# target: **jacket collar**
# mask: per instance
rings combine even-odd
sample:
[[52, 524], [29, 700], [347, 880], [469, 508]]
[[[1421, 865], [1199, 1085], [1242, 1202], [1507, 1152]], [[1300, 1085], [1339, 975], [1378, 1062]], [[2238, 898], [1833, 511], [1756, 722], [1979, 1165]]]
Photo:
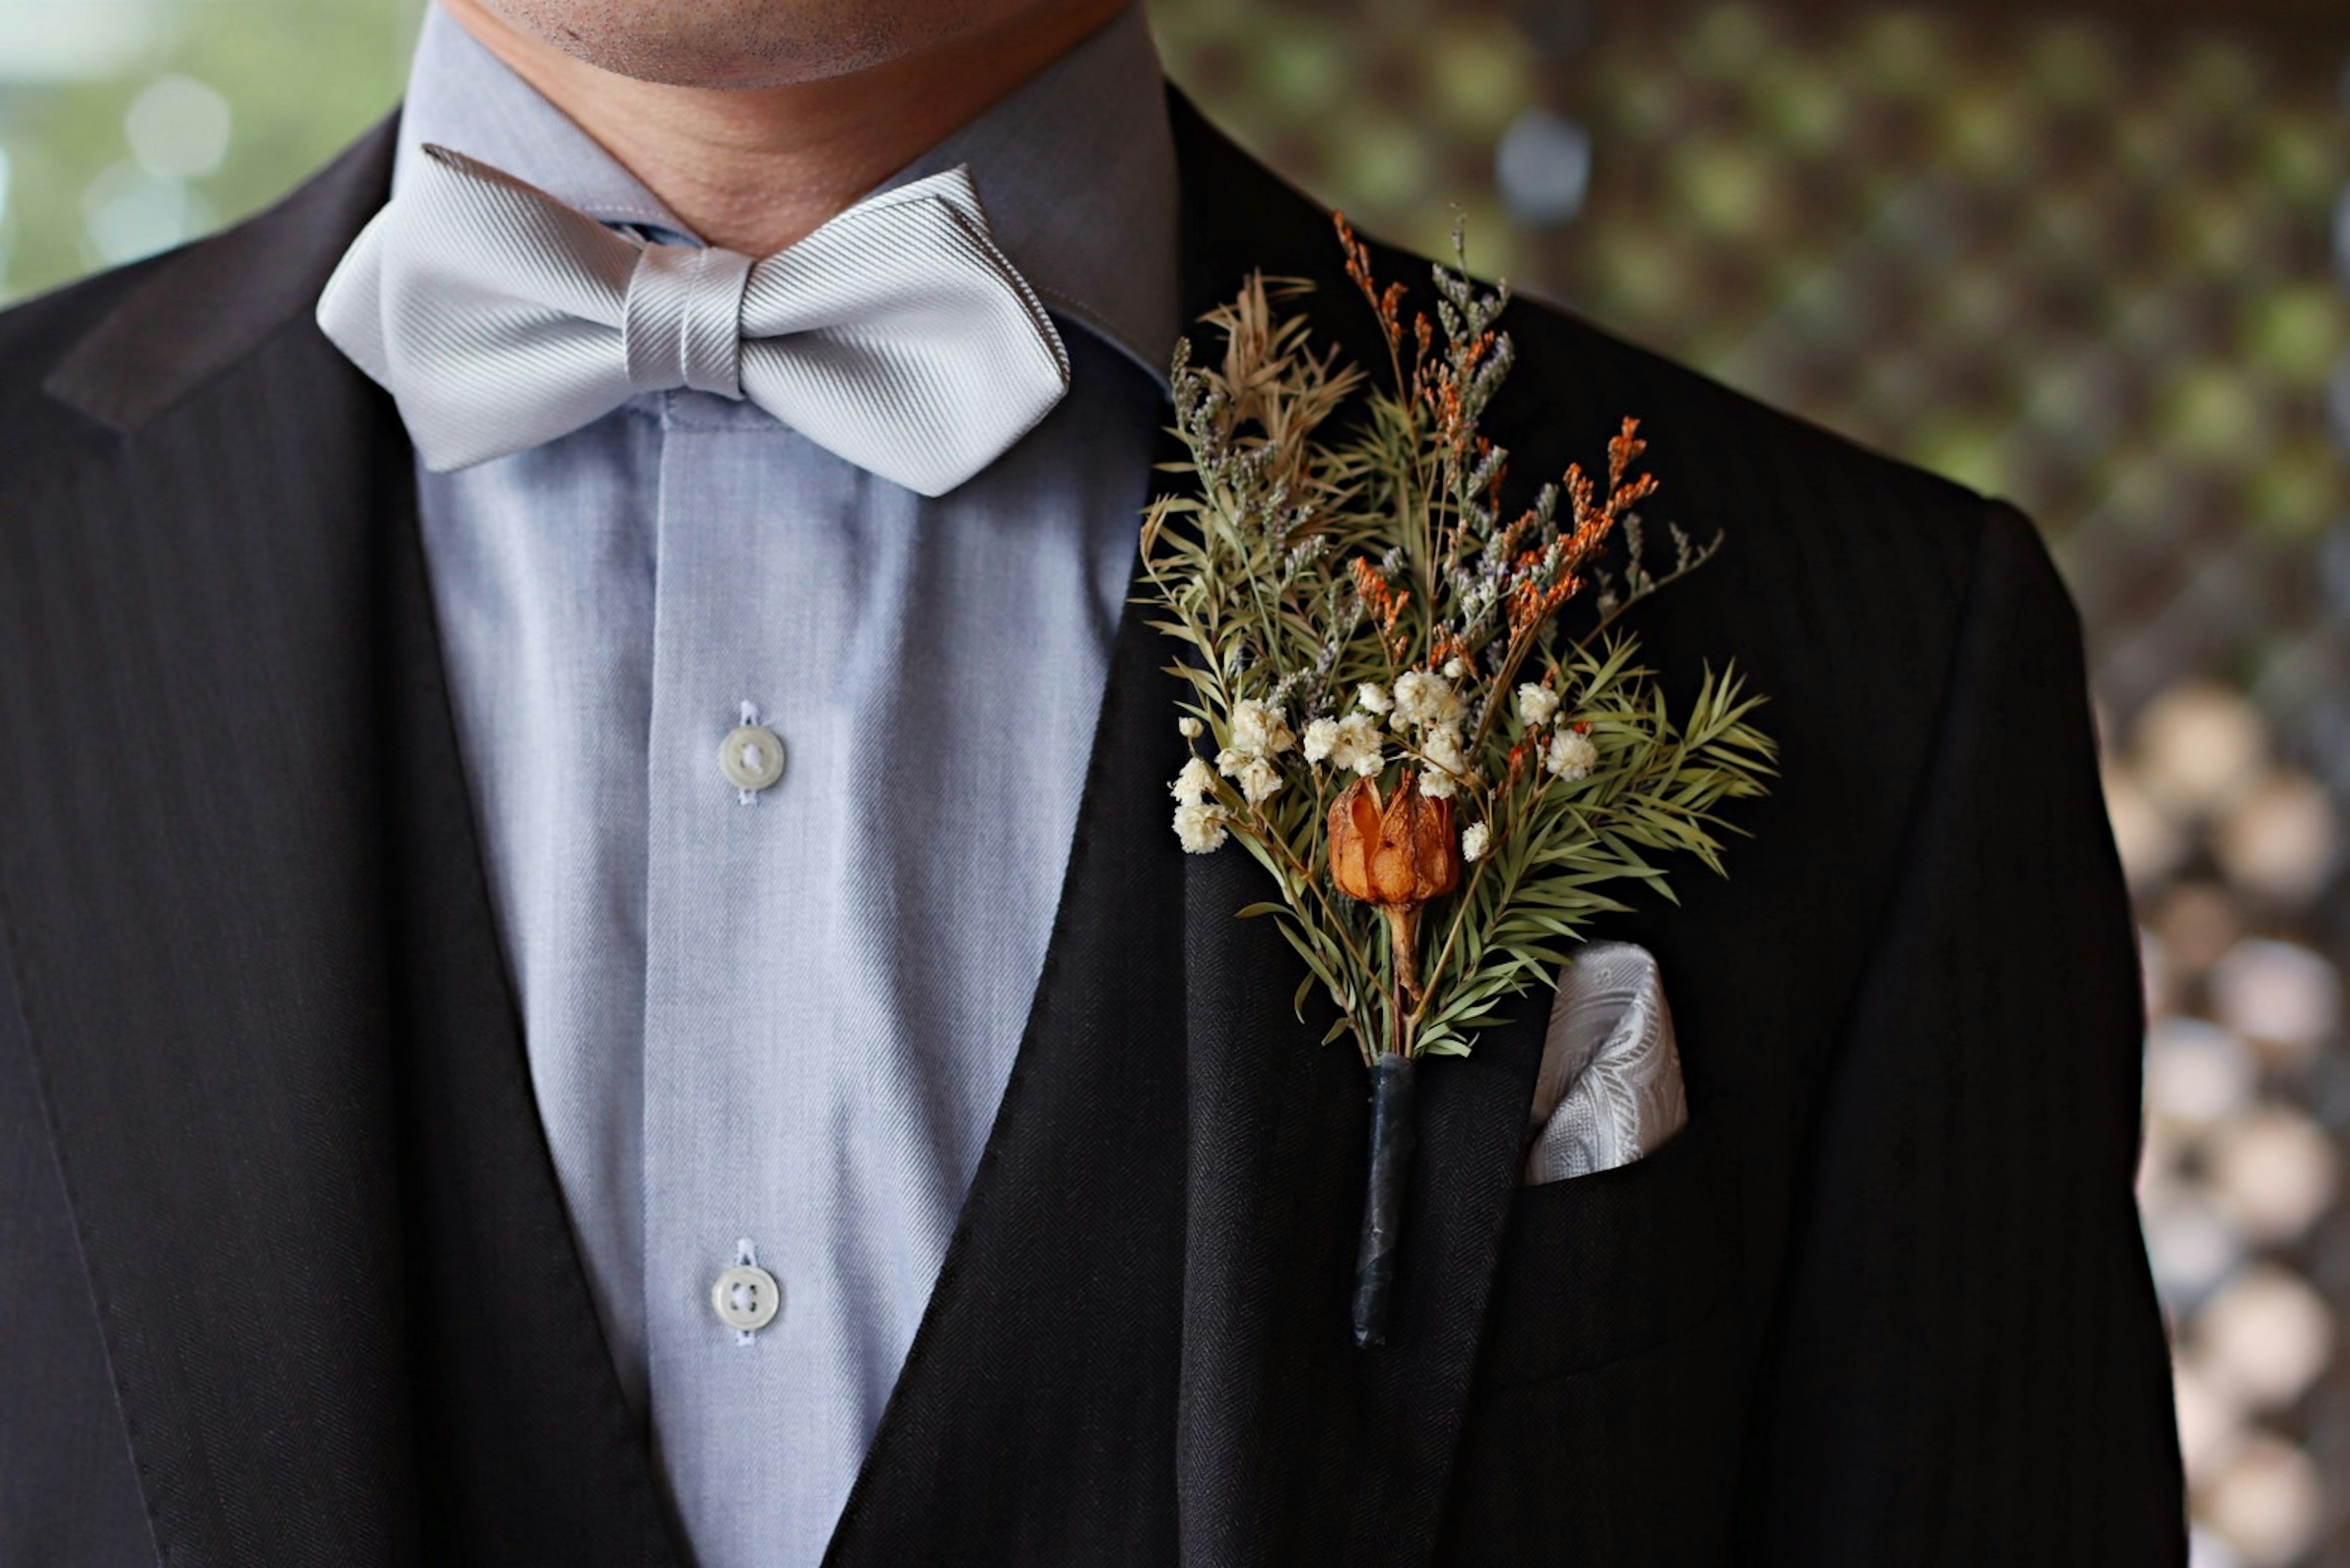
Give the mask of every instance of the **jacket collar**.
[[50, 395], [118, 431], [132, 431], [252, 354], [280, 330], [307, 325], [324, 285], [363, 225], [381, 205], [389, 187], [397, 120], [380, 123], [278, 205], [210, 240], [173, 252], [153, 264], [144, 282], [60, 360], [44, 384]]

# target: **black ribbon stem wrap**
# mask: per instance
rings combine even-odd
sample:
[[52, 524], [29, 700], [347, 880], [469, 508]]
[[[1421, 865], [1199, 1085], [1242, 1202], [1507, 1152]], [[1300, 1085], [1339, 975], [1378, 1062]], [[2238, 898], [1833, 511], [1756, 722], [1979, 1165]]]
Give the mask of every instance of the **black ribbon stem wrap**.
[[1386, 1054], [1372, 1062], [1368, 1179], [1352, 1305], [1352, 1324], [1356, 1345], [1367, 1349], [1385, 1344], [1388, 1303], [1400, 1236], [1403, 1198], [1415, 1144], [1416, 1058], [1399, 1054]]

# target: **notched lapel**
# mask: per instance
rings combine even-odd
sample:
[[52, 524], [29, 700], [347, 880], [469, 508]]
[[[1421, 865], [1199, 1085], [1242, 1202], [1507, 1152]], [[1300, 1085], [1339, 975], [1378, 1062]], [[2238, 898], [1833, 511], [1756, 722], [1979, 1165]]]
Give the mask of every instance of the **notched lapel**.
[[[282, 333], [243, 353], [238, 367], [108, 448], [83, 441], [55, 463], [21, 452], [0, 545], [0, 867], [7, 946], [157, 1546], [173, 1561], [377, 1562], [409, 1554], [415, 1516], [401, 1363], [399, 1236], [379, 910], [379, 756], [370, 635], [378, 415], [361, 384], [326, 346]], [[165, 272], [139, 297], [161, 316]], [[44, 422], [62, 432], [74, 417], [51, 408]]]
[[280, 204], [206, 243], [162, 258], [148, 279], [62, 358], [44, 383], [48, 394], [119, 431], [133, 431], [257, 348], [290, 321], [306, 320], [348, 242], [382, 202], [390, 185], [397, 119], [381, 122]]

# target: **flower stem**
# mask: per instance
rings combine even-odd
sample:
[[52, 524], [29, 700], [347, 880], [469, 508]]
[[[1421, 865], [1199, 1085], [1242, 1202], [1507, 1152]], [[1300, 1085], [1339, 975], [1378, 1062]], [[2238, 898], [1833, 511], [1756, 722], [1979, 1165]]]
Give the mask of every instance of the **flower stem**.
[[1411, 1056], [1392, 1053], [1381, 1055], [1373, 1064], [1369, 1169], [1352, 1305], [1352, 1327], [1357, 1346], [1367, 1349], [1384, 1345], [1389, 1295], [1400, 1236], [1402, 1205], [1416, 1135], [1413, 1124], [1417, 1063]]
[[1411, 904], [1381, 906], [1388, 926], [1395, 973], [1401, 990], [1415, 1002], [1420, 1002], [1422, 992], [1417, 950], [1421, 906]]

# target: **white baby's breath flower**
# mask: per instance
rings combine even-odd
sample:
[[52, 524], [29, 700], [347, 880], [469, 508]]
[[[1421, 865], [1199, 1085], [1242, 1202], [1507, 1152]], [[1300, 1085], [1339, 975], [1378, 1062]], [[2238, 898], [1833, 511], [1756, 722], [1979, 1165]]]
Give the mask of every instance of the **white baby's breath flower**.
[[1468, 668], [1460, 658], [1456, 657], [1448, 660], [1442, 668], [1442, 674], [1448, 681], [1459, 682], [1465, 674]]
[[1398, 719], [1413, 725], [1426, 727], [1455, 722], [1461, 715], [1461, 701], [1455, 690], [1440, 676], [1430, 671], [1414, 670], [1403, 674], [1396, 683], [1394, 694]]
[[1458, 723], [1448, 723], [1430, 731], [1423, 739], [1420, 749], [1428, 760], [1452, 775], [1464, 777], [1469, 770], [1465, 754], [1463, 739]]
[[1170, 785], [1170, 793], [1178, 801], [1186, 805], [1198, 805], [1214, 789], [1214, 774], [1203, 759], [1194, 756], [1188, 760]]
[[1372, 714], [1386, 714], [1391, 707], [1391, 700], [1387, 689], [1377, 683], [1366, 682], [1357, 687], [1357, 701], [1360, 708]]
[[1202, 855], [1211, 853], [1222, 847], [1229, 836], [1223, 807], [1212, 804], [1187, 803], [1176, 807], [1173, 821], [1174, 829], [1186, 853]]
[[1455, 795], [1456, 784], [1451, 775], [1437, 768], [1422, 769], [1419, 776], [1419, 790], [1420, 794], [1430, 799], [1447, 799]]
[[1277, 767], [1268, 760], [1259, 757], [1251, 759], [1240, 769], [1237, 781], [1244, 799], [1253, 805], [1262, 804], [1283, 787], [1284, 780]]
[[1461, 851], [1464, 861], [1472, 862], [1481, 859], [1488, 848], [1490, 837], [1490, 826], [1482, 821], [1468, 826], [1461, 833]]
[[1280, 709], [1253, 698], [1235, 704], [1232, 717], [1232, 747], [1250, 755], [1270, 758], [1290, 748], [1295, 739]]
[[1337, 722], [1328, 756], [1333, 765], [1366, 776], [1378, 773], [1384, 762], [1378, 728], [1375, 719], [1368, 713], [1355, 712]]
[[1570, 729], [1563, 729], [1554, 736], [1547, 750], [1544, 762], [1549, 772], [1568, 782], [1579, 780], [1588, 775], [1597, 761], [1597, 749], [1586, 735]]
[[1179, 720], [1179, 732], [1182, 737], [1188, 740], [1196, 740], [1203, 733], [1203, 725], [1198, 717], [1186, 715]]
[[1560, 700], [1558, 693], [1539, 684], [1523, 683], [1516, 688], [1516, 705], [1520, 717], [1529, 728], [1537, 728], [1548, 723], [1559, 709]]
[[1339, 739], [1339, 723], [1333, 719], [1322, 718], [1310, 722], [1304, 734], [1303, 751], [1305, 761], [1310, 763], [1319, 763], [1329, 758]]

